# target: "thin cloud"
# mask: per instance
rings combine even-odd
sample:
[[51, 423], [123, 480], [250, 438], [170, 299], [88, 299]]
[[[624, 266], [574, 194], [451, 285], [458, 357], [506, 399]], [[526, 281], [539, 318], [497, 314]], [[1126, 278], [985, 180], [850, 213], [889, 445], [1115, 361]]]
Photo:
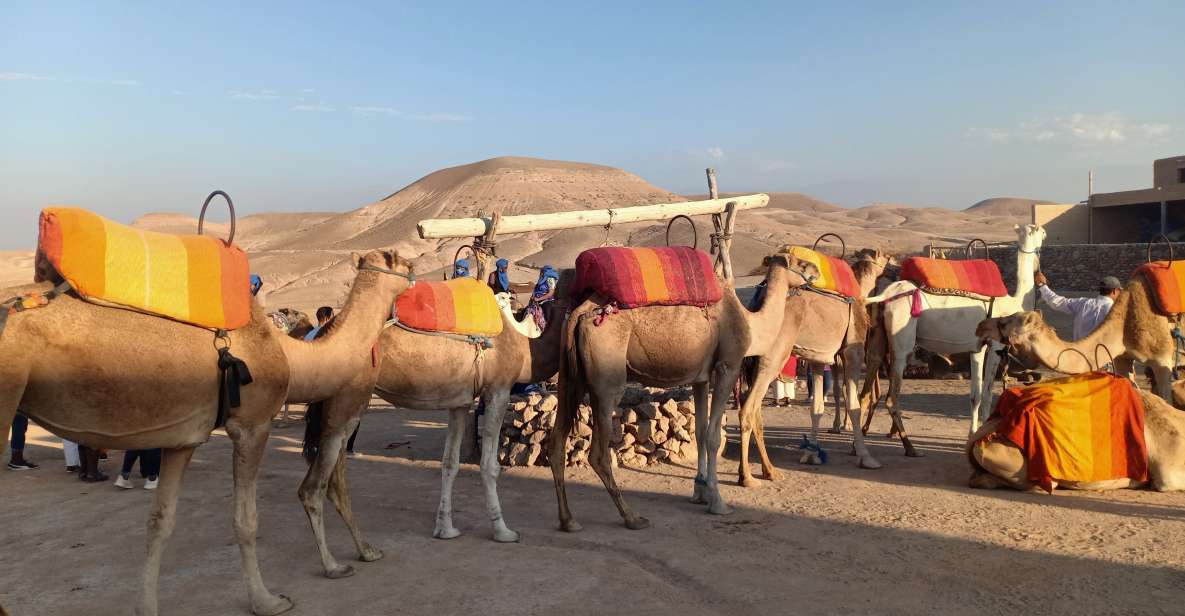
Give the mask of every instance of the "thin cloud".
[[52, 77], [36, 74], [16, 72], [2, 72], [0, 75], [0, 81], [50, 81], [54, 80]]
[[326, 105], [323, 102], [318, 104], [302, 104], [296, 105], [290, 108], [291, 111], [302, 112], [331, 112], [336, 111], [334, 107]]
[[476, 119], [472, 116], [459, 114], [438, 112], [433, 113], [417, 114], [410, 116], [414, 119], [436, 123], [467, 123]]
[[97, 79], [87, 78], [78, 80], [79, 82], [84, 83], [106, 85], [112, 85], [126, 87], [139, 87], [143, 84], [140, 81], [131, 79]]
[[190, 95], [190, 92], [184, 90], [174, 89], [170, 90], [170, 94], [177, 96], [186, 96]]
[[316, 90], [312, 88], [306, 88], [299, 90], [300, 93], [305, 94], [309, 94], [316, 93]]
[[760, 170], [767, 173], [785, 171], [797, 169], [799, 165], [793, 161], [775, 160], [766, 161], [760, 162], [758, 166]]
[[1044, 143], [1061, 143], [1082, 146], [1113, 146], [1126, 143], [1162, 143], [1177, 130], [1174, 126], [1164, 123], [1132, 121], [1123, 114], [1116, 112], [1098, 114], [1074, 113], [1067, 115], [1033, 119], [1021, 123], [1013, 128], [974, 128], [967, 131], [970, 137], [998, 143], [1019, 142]]
[[349, 109], [354, 113], [360, 115], [372, 116], [375, 115], [400, 115], [401, 111], [392, 107], [378, 106], [354, 106]]
[[718, 146], [714, 146], [706, 149], [706, 153], [714, 160], [720, 160], [724, 158], [725, 154], [722, 148]]
[[257, 100], [266, 100], [278, 98], [275, 90], [266, 89], [255, 91], [247, 91], [233, 90], [228, 93], [228, 96], [233, 99], [248, 100], [254, 101]]

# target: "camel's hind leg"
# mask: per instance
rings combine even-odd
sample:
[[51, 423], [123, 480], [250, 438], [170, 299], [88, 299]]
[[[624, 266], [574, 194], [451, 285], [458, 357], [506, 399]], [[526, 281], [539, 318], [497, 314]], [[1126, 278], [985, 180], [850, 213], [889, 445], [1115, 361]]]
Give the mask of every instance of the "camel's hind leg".
[[239, 545], [242, 564], [246, 578], [253, 613], [259, 616], [272, 616], [291, 610], [294, 604], [286, 597], [272, 593], [266, 588], [260, 572], [256, 550], [256, 534], [258, 525], [256, 483], [259, 466], [266, 449], [272, 412], [263, 415], [265, 425], [242, 425], [242, 422], [232, 417], [225, 428], [234, 444], [234, 484], [236, 507], [234, 523], [236, 539]]
[[[433, 536], [440, 539], [452, 539], [462, 534], [454, 525], [452, 517], [452, 495], [454, 482], [460, 466], [460, 450], [465, 430], [469, 409], [465, 407], [450, 409], [449, 426], [442, 456], [442, 478], [441, 493]], [[492, 409], [487, 408], [485, 413], [490, 413]]]
[[811, 418], [812, 426], [809, 440], [804, 445], [804, 450], [799, 463], [808, 464], [824, 464], [826, 456], [818, 439], [820, 422], [825, 411], [823, 384], [823, 364], [811, 362], [811, 375], [812, 381], [811, 390], [814, 394], [812, 399]]
[[501, 429], [509, 398], [509, 389], [498, 388], [486, 393], [483, 398], [485, 403], [484, 422], [482, 428], [482, 445], [480, 469], [484, 488], [486, 493], [487, 511], [492, 524], [494, 540], [500, 542], [518, 542], [519, 534], [508, 527], [504, 519], [497, 490], [497, 482], [501, 469], [498, 459]]
[[893, 432], [899, 434], [907, 457], [925, 457], [922, 453], [915, 448], [905, 430], [899, 402], [900, 389], [902, 385], [904, 372], [908, 358], [907, 354], [901, 353], [894, 353], [890, 371], [891, 380], [885, 403], [887, 409], [890, 414], [893, 424]]
[[[860, 427], [861, 406], [856, 386], [860, 376], [860, 369], [864, 363], [864, 347], [856, 345], [847, 348], [844, 352], [846, 356], [844, 360], [846, 368], [842, 371], [845, 394], [844, 399], [852, 426]], [[882, 465], [872, 455], [865, 444], [863, 431], [859, 429], [853, 429], [853, 451], [858, 457], [859, 467], [869, 469], [879, 469]]]
[[556, 416], [556, 422], [551, 432], [549, 458], [556, 494], [560, 529], [566, 532], [579, 532], [583, 527], [574, 520], [570, 510], [566, 490], [566, 443], [573, 426], [573, 419], [585, 394], [585, 390], [577, 375], [563, 374], [559, 384], [559, 403]]
[[[298, 495], [308, 517], [326, 577], [335, 580], [353, 575], [354, 567], [339, 564], [328, 548], [324, 530], [324, 504], [329, 483], [341, 456], [345, 439], [359, 420], [356, 412], [353, 417], [343, 418], [340, 411], [351, 407], [335, 398], [322, 402], [322, 416], [310, 417], [310, 421], [322, 420], [324, 427], [318, 442], [318, 452], [298, 490]], [[343, 475], [342, 482], [334, 489], [343, 491], [347, 489]], [[344, 420], [344, 425], [334, 425]]]
[[5, 460], [10, 437], [9, 432], [21, 401], [28, 378], [26, 374], [5, 374], [0, 379], [0, 460]]
[[[647, 529], [651, 525], [647, 519], [634, 513], [624, 499], [614, 477], [609, 449], [612, 427], [612, 414], [624, 392], [624, 384], [605, 395], [592, 391], [590, 398], [592, 409], [593, 431], [589, 461], [594, 470], [605, 486], [624, 521], [625, 526], [632, 530]], [[727, 395], [722, 395], [721, 404], [726, 403]]]
[[740, 429], [740, 460], [738, 470], [738, 484], [745, 487], [753, 486], [754, 480], [749, 471], [748, 456], [748, 447], [750, 436], [755, 435], [764, 475], [767, 479], [776, 480], [780, 478], [770, 462], [766, 452], [762, 427], [762, 398], [773, 380], [775, 374], [764, 359], [758, 357], [753, 384], [748, 395], [738, 412], [738, 421]]
[[708, 453], [707, 442], [707, 430], [709, 414], [709, 388], [708, 383], [692, 383], [693, 399], [695, 410], [695, 441], [697, 449], [697, 473], [694, 480], [693, 493], [690, 502], [694, 504], [709, 504], [706, 495], [706, 462]]
[[779, 481], [782, 477], [773, 465], [768, 453], [764, 435], [763, 408], [759, 404], [753, 418], [754, 439], [760, 460], [764, 479], [772, 481]]
[[835, 407], [833, 425], [827, 432], [835, 434], [842, 434], [845, 429], [854, 429], [847, 411], [847, 393], [844, 385], [848, 371], [843, 355], [843, 350], [836, 356], [832, 371], [833, 396]]
[[181, 449], [168, 449], [163, 452], [162, 464], [154, 502], [147, 524], [147, 555], [143, 576], [141, 606], [139, 612], [140, 616], [156, 616], [158, 612], [158, 590], [160, 566], [164, 548], [174, 529], [175, 523], [176, 506], [182, 480], [195, 448], [190, 447]]
[[383, 557], [383, 553], [369, 544], [362, 534], [354, 518], [348, 484], [345, 473], [346, 469], [346, 459], [343, 452], [340, 451], [328, 484], [328, 496], [350, 533], [359, 555], [359, 560], [363, 562], [373, 562], [379, 560]]
[[737, 379], [737, 366], [718, 363], [713, 369], [711, 386], [712, 390], [709, 424], [707, 430], [707, 460], [705, 478], [707, 484], [706, 493], [709, 500], [709, 512], [718, 515], [732, 514], [733, 510], [725, 502], [720, 492], [717, 470], [722, 434], [722, 428], [727, 398], [727, 387]]

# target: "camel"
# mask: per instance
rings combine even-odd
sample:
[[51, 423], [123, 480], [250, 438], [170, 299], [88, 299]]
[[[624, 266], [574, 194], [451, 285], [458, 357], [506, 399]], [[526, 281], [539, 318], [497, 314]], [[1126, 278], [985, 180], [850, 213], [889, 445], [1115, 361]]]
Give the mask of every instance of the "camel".
[[[511, 387], [517, 383], [537, 383], [551, 378], [557, 370], [565, 305], [562, 299], [547, 303], [549, 327], [536, 339], [521, 335], [510, 312], [502, 310], [503, 329], [490, 348], [481, 348], [459, 337], [411, 332], [395, 326], [386, 327], [381, 338], [381, 358], [377, 380], [371, 390], [396, 407], [425, 410], [449, 409], [449, 428], [442, 457], [442, 490], [433, 536], [440, 539], [453, 539], [461, 534], [452, 521], [452, 487], [459, 468], [460, 448], [469, 412], [475, 398], [481, 397], [485, 408], [481, 437], [481, 470], [495, 542], [517, 542], [520, 534], [506, 526], [496, 488], [500, 467], [497, 457], [502, 425]], [[323, 538], [321, 509], [327, 481], [341, 517], [359, 545], [365, 545], [349, 507], [348, 492], [340, 454], [343, 443], [359, 421], [361, 406], [340, 404], [323, 412], [319, 404], [309, 409], [309, 429], [305, 435], [306, 452], [314, 444], [309, 484], [315, 491], [302, 488], [301, 497], [315, 530], [315, 537], [327, 571], [335, 564]], [[556, 297], [562, 298], [571, 270], [562, 271]]]
[[[692, 384], [696, 414], [695, 427], [699, 461], [691, 502], [708, 505], [710, 513], [722, 515], [732, 512], [719, 492], [716, 470], [724, 408], [744, 356], [767, 354], [782, 324], [788, 290], [804, 285], [819, 276], [816, 266], [782, 253], [766, 258], [768, 294], [761, 309], [753, 314], [741, 303], [731, 284], [725, 285], [723, 300], [704, 308], [692, 306], [647, 306], [608, 312], [608, 299], [595, 293], [570, 314], [565, 329], [560, 367], [560, 405], [551, 440], [550, 462], [554, 478], [561, 529], [572, 533], [582, 529], [570, 513], [565, 486], [565, 438], [574, 426], [579, 406], [587, 392], [593, 408], [593, 433], [589, 461], [607, 489], [628, 529], [648, 528], [649, 520], [634, 513], [624, 500], [613, 475], [609, 447], [612, 419], [628, 380], [662, 388]], [[709, 412], [709, 388], [712, 392]]]
[[[901, 437], [907, 456], [918, 457], [922, 455], [911, 443], [902, 423], [898, 398], [909, 354], [918, 346], [938, 354], [971, 353], [970, 405], [971, 433], [979, 428], [981, 409], [990, 409], [992, 398], [992, 378], [984, 379], [984, 375], [994, 375], [998, 362], [996, 354], [975, 335], [976, 325], [985, 318], [1012, 314], [1032, 309], [1035, 303], [1034, 273], [1037, 265], [1037, 254], [1047, 234], [1040, 225], [1026, 224], [1013, 227], [1017, 233], [1017, 268], [1016, 289], [1012, 295], [989, 300], [955, 295], [940, 295], [924, 290], [911, 281], [899, 281], [889, 285], [881, 294], [866, 299], [868, 303], [881, 303], [885, 341], [891, 361], [889, 374], [891, 380], [886, 403], [893, 420], [893, 428]], [[865, 374], [877, 374], [885, 353], [879, 351], [866, 354]], [[859, 397], [862, 411], [868, 411], [872, 403], [872, 390], [875, 379], [866, 379]], [[915, 292], [920, 293], [924, 308], [918, 317], [911, 316], [911, 303]]]
[[[975, 333], [982, 339], [1007, 346], [1021, 359], [1028, 362], [1036, 362], [1050, 369], [1069, 374], [1087, 372], [1095, 369], [1113, 356], [1117, 374], [1132, 375], [1132, 361], [1144, 362], [1152, 368], [1156, 395], [1169, 402], [1173, 402], [1172, 381], [1175, 352], [1171, 319], [1155, 312], [1149, 287], [1142, 275], [1127, 284], [1104, 320], [1095, 331], [1082, 340], [1071, 342], [1062, 341], [1038, 312], [1025, 312], [1009, 316], [982, 320]], [[1106, 351], [1099, 353], [1101, 345]]]
[[[1138, 392], [1145, 409], [1145, 424], [1144, 433], [1148, 456], [1149, 487], [1157, 491], [1185, 491], [1185, 415], [1164, 400], [1146, 392]], [[969, 483], [970, 487], [987, 489], [1004, 488], [1032, 491], [1040, 489], [1029, 481], [1027, 463], [1022, 451], [1019, 447], [1003, 439], [981, 442], [982, 438], [995, 431], [1000, 419], [989, 419], [969, 440], [966, 451], [973, 470]], [[1092, 482], [1055, 481], [1055, 487], [1082, 490], [1108, 490], [1144, 487], [1142, 483], [1125, 478], [1112, 480]]]
[[[813, 367], [815, 395], [812, 408], [812, 430], [809, 448], [804, 451], [801, 462], [819, 464], [824, 460], [818, 440], [819, 423], [824, 413], [823, 365], [837, 365], [836, 382], [838, 391], [841, 378], [845, 395], [836, 394], [836, 426], [843, 426], [840, 407], [846, 402], [848, 414], [857, 413], [854, 421], [858, 421], [859, 408], [855, 406], [857, 371], [864, 364], [862, 355], [868, 323], [863, 304], [858, 298], [845, 306], [841, 300], [816, 293], [798, 293], [787, 298], [784, 308], [785, 314], [775, 343], [767, 354], [753, 358], [753, 372], [745, 376], [750, 385], [749, 394], [739, 410], [740, 440], [739, 485], [749, 487], [755, 483], [748, 467], [748, 446], [750, 435], [754, 435], [764, 478], [777, 481], [780, 477], [769, 458], [764, 441], [762, 414], [762, 397], [791, 354], [806, 359]], [[862, 296], [871, 291], [888, 263], [888, 256], [876, 250], [859, 251], [854, 270]], [[853, 444], [862, 467], [879, 468], [879, 464], [867, 449], [862, 434], [853, 434]], [[803, 323], [809, 323], [810, 327], [802, 328]]]
[[[213, 332], [205, 329], [133, 311], [95, 305], [68, 294], [56, 297], [44, 307], [11, 315], [0, 341], [0, 350], [7, 359], [0, 371], [0, 455], [6, 445], [9, 427], [17, 408], [56, 435], [92, 447], [119, 449], [164, 448], [162, 470], [147, 528], [147, 554], [138, 613], [148, 616], [158, 615], [158, 579], [164, 547], [174, 529], [177, 501], [183, 476], [197, 446], [208, 440], [218, 411], [219, 371]], [[292, 377], [282, 338], [257, 302], [253, 302], [250, 323], [227, 334], [232, 354], [248, 364], [254, 380], [241, 389], [241, 406], [231, 409], [224, 427], [234, 446], [233, 460], [235, 504], [234, 530], [253, 613], [269, 616], [292, 609], [291, 600], [268, 591], [259, 572], [255, 541], [257, 524], [255, 482], [273, 418], [288, 395]], [[393, 253], [374, 252], [364, 257], [354, 289], [369, 289], [391, 301], [405, 286], [410, 264]], [[9, 289], [6, 296], [49, 291], [50, 282]], [[324, 346], [335, 344], [331, 335]]]

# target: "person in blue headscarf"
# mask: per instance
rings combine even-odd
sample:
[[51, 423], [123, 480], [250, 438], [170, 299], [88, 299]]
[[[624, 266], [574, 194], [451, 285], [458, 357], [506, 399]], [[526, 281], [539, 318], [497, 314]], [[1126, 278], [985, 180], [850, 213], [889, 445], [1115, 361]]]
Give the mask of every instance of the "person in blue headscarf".
[[470, 265], [468, 259], [460, 259], [455, 262], [453, 278], [458, 278], [469, 277], [470, 273], [469, 269]]
[[539, 278], [532, 295], [527, 311], [534, 319], [536, 323], [541, 330], [546, 328], [546, 317], [544, 313], [544, 305], [554, 300], [559, 277], [559, 273], [550, 265], [544, 265], [541, 270]]
[[490, 274], [487, 282], [489, 286], [495, 294], [502, 293], [510, 293], [510, 283], [508, 275], [508, 270], [509, 262], [506, 258], [501, 258], [496, 261], [496, 270]]
[[262, 287], [262, 280], [260, 276], [256, 274], [250, 274], [250, 291], [253, 296], [257, 296], [259, 292]]

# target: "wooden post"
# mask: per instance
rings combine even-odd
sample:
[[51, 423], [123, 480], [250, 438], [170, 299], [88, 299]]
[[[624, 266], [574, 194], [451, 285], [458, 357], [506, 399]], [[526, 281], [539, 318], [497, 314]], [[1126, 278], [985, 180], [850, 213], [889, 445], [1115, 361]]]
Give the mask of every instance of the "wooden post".
[[709, 197], [714, 200], [718, 198], [718, 194], [716, 176], [714, 168], [707, 168], [706, 172], [709, 190]]
[[723, 230], [720, 236], [719, 243], [719, 257], [722, 267], [722, 273], [725, 281], [731, 285], [734, 281], [734, 276], [730, 256], [730, 251], [736, 212], [736, 204], [733, 202], [728, 202], [724, 216]]
[[502, 219], [501, 212], [495, 212], [491, 217], [489, 225], [484, 234], [474, 239], [474, 246], [477, 250], [476, 261], [477, 279], [484, 283], [489, 273], [493, 271], [495, 258], [494, 251], [498, 229]]

